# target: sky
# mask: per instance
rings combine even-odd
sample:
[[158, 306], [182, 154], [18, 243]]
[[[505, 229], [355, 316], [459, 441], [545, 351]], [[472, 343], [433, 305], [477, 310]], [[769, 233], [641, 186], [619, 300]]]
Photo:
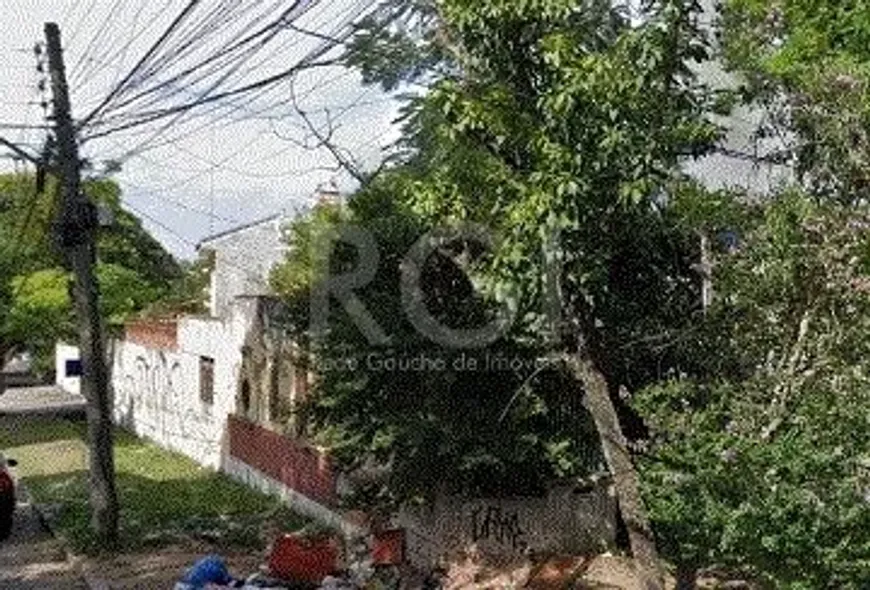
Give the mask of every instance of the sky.
[[[173, 75], [187, 70], [273, 18], [293, 1], [202, 0], [184, 26], [178, 28], [159, 56], [166, 67], [155, 67], [148, 78], [132, 78], [130, 97], [166, 81], [162, 91], [100, 115], [82, 134], [85, 139], [94, 131], [113, 131], [106, 136], [83, 141], [82, 156], [95, 163], [120, 159], [122, 170], [114, 176], [122, 188], [124, 204], [169, 251], [182, 259], [195, 257], [195, 244], [208, 235], [283, 211], [289, 213], [313, 201], [317, 188], [334, 182], [344, 194], [356, 188], [352, 175], [336, 169], [336, 159], [318, 143], [290, 98], [295, 95], [298, 107], [321, 133], [333, 129], [332, 142], [347, 152], [364, 169], [375, 168], [397, 136], [398, 102], [375, 87], [362, 86], [358, 73], [335, 65], [303, 70], [294, 80], [244, 99], [219, 102], [182, 119], [116, 130], [144, 113], [188, 102], [225, 72], [236, 87], [284, 70], [323, 43], [318, 34], [334, 36], [343, 21], [362, 15], [373, 3], [350, 0], [301, 0], [293, 21], [296, 28], [282, 30], [249, 57], [239, 69], [218, 68], [196, 85], [171, 85]], [[74, 119], [81, 121], [103, 102], [187, 4], [187, 0], [0, 0], [0, 136], [36, 152], [44, 140], [45, 130], [18, 127], [46, 125], [42, 101], [50, 100], [49, 92], [40, 90], [34, 44], [44, 39], [43, 24], [50, 21], [60, 24]], [[0, 159], [0, 173], [33, 168], [5, 157]], [[233, 10], [212, 30], [206, 16], [219, 9]]]

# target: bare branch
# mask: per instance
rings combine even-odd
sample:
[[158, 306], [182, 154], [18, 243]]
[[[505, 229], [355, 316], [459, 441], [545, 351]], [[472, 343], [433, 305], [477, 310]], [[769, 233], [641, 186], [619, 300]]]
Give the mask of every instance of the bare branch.
[[324, 109], [326, 117], [326, 129], [322, 130], [313, 122], [306, 111], [302, 109], [298, 103], [293, 83], [291, 80], [290, 89], [291, 101], [296, 112], [305, 123], [310, 133], [317, 141], [317, 145], [306, 149], [316, 149], [320, 147], [326, 148], [341, 167], [362, 184], [368, 179], [362, 171], [361, 167], [351, 154], [339, 147], [332, 139], [337, 128], [334, 124], [328, 109]]

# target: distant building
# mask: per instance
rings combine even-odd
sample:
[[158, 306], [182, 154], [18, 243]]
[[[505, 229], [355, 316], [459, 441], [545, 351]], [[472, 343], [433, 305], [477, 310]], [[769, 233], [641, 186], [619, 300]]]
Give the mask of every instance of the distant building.
[[[759, 129], [770, 123], [770, 113], [758, 105], [740, 105], [728, 117], [720, 117], [718, 121], [727, 131], [724, 140], [714, 153], [685, 163], [684, 170], [711, 190], [730, 189], [744, 190], [752, 197], [759, 198], [770, 193], [779, 185], [792, 179], [792, 167], [787, 163], [778, 163], [778, 157], [787, 152], [789, 140], [787, 136], [759, 134]], [[740, 81], [738, 76], [727, 71], [720, 59], [715, 58], [697, 66], [696, 70], [699, 80], [713, 88], [734, 90], [739, 88]], [[718, 52], [713, 35], [713, 27], [719, 16], [717, 7], [720, 3], [716, 0], [702, 0], [701, 23], [709, 29], [714, 48]]]
[[210, 316], [219, 318], [227, 316], [235, 299], [244, 296], [264, 296], [270, 294], [269, 277], [272, 267], [283, 259], [287, 247], [283, 239], [282, 229], [292, 218], [285, 214], [277, 214], [267, 218], [221, 232], [205, 238], [198, 244], [197, 249], [201, 251], [207, 250], [214, 253], [214, 266], [211, 276], [209, 306]]

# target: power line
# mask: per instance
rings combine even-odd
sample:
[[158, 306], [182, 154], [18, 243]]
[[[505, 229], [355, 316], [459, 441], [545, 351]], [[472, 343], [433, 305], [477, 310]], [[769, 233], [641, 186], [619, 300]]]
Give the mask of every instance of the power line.
[[[119, 68], [123, 66], [124, 57], [131, 46], [136, 41], [160, 19], [171, 6], [174, 0], [167, 0], [160, 10], [155, 13], [145, 25], [137, 30], [136, 22], [138, 23], [145, 8], [148, 4], [148, 0], [142, 0], [140, 7], [133, 19], [134, 25], [131, 27], [134, 31], [123, 45], [112, 54], [108, 56], [103, 60], [103, 69], [110, 67], [115, 62]], [[82, 77], [80, 72], [74, 74], [72, 82], [77, 84]], [[120, 74], [118, 74], [112, 85], [117, 84]], [[100, 73], [102, 69], [95, 72]]]
[[0, 128], [4, 129], [17, 130], [47, 130], [51, 129], [51, 126], [46, 124], [24, 124], [16, 123], [0, 122]]
[[125, 85], [134, 77], [137, 72], [153, 55], [166, 41], [175, 29], [184, 21], [199, 2], [201, 0], [189, 0], [184, 8], [175, 18], [169, 26], [151, 46], [122, 80], [114, 87], [100, 104], [80, 123], [80, 127], [84, 127], [121, 92]]
[[[238, 39], [238, 36], [224, 45], [218, 53], [211, 55], [203, 61], [195, 64], [172, 77], [138, 94], [124, 103], [117, 104], [115, 108], [120, 108], [129, 104], [146, 95], [155, 93], [168, 86], [174, 85], [185, 77], [193, 73], [201, 73], [206, 66], [227, 56], [231, 57], [234, 52], [258, 40], [262, 44], [271, 40], [278, 31], [276, 27], [292, 12], [299, 6], [301, 0], [297, 0], [290, 8], [286, 10], [273, 22], [263, 27], [258, 31]], [[169, 60], [165, 63], [155, 63], [152, 69], [157, 69], [168, 66], [172, 59], [178, 61], [179, 53], [185, 53], [181, 50], [169, 54]], [[200, 76], [199, 80], [195, 80], [188, 82], [194, 84], [214, 74], [214, 69]], [[256, 23], [251, 23], [237, 35], [242, 35]], [[241, 58], [235, 67], [239, 67], [248, 58]], [[184, 49], [188, 49], [192, 41], [186, 43]], [[266, 36], [264, 42], [258, 38]]]
[[[228, 80], [231, 74], [238, 70], [253, 55], [249, 53], [239, 55], [229, 71], [224, 71], [217, 81], [191, 101], [161, 109], [139, 112], [133, 115], [122, 116], [120, 120], [107, 119], [99, 124], [105, 127], [87, 136], [88, 140], [156, 122], [163, 118], [174, 117], [173, 124], [178, 124], [179, 116], [194, 109], [213, 102], [230, 99], [240, 95], [246, 95], [275, 85], [291, 77], [303, 69], [335, 64], [338, 60], [316, 61], [341, 42], [349, 37], [351, 33], [350, 23], [368, 9], [369, 3], [364, 3], [355, 10], [345, 11], [352, 13], [349, 18], [343, 18], [341, 23], [335, 27], [335, 34], [320, 36], [329, 41], [322, 43], [292, 67], [257, 81], [224, 91], [218, 91]], [[225, 49], [218, 54], [198, 63], [199, 68], [189, 68], [125, 101], [129, 105], [151, 93], [157, 93], [171, 83], [176, 83], [206, 64], [222, 64], [218, 70], [227, 67], [224, 62], [216, 61], [228, 54]], [[255, 40], [268, 41], [276, 34], [275, 29], [277, 25], [287, 28], [292, 10], [301, 3], [295, 2], [292, 9], [283, 11], [279, 18], [252, 34], [236, 42], [229, 50], [238, 49]], [[213, 69], [197, 75], [194, 82], [202, 82], [218, 71]], [[97, 107], [110, 110], [119, 106], [115, 104], [111, 107]], [[171, 94], [178, 94], [177, 88]]]
[[167, 232], [172, 236], [183, 243], [196, 247], [197, 243], [183, 236], [175, 230], [164, 223], [155, 217], [143, 211], [129, 202], [129, 200], [123, 199], [122, 201], [125, 206], [141, 217], [148, 220]]
[[242, 222], [236, 219], [226, 217], [206, 211], [167, 196], [164, 192], [152, 190], [125, 180], [125, 184], [131, 186], [141, 192], [181, 209], [223, 222], [240, 225]]
[[[154, 52], [148, 55], [131, 70], [131, 74], [141, 71], [142, 75], [138, 81], [126, 89], [122, 88], [126, 81], [116, 86], [114, 95], [119, 95], [124, 91], [139, 86], [156, 72], [168, 66], [173, 60], [177, 60], [179, 52], [183, 54], [191, 42], [187, 42], [186, 46], [165, 51], [164, 57], [157, 57], [146, 71], [145, 64]], [[244, 38], [240, 42], [225, 44], [217, 54], [211, 56], [203, 62], [196, 64], [183, 73], [182, 77], [194, 71], [202, 70], [208, 63], [229, 54], [254, 40], [264, 32], [268, 32], [274, 23], [262, 28], [259, 32]], [[175, 25], [181, 23], [173, 23], [158, 42], [166, 41], [172, 33]], [[291, 8], [286, 10], [282, 14], [286, 14], [299, 4], [300, 0], [296, 0]], [[251, 28], [256, 24], [256, 20], [252, 20], [243, 31]], [[153, 90], [158, 91], [162, 86], [158, 84]], [[203, 33], [199, 32], [196, 38], [201, 38]], [[81, 125], [87, 124], [88, 118]], [[104, 107], [109, 105], [106, 100]], [[199, 0], [193, 0], [194, 4]], [[128, 79], [133, 77], [128, 75]]]
[[282, 72], [242, 87], [203, 97], [193, 102], [172, 107], [157, 111], [143, 113], [139, 119], [105, 131], [98, 132], [85, 138], [90, 140], [128, 129], [148, 124], [173, 115], [185, 113], [200, 106], [218, 101], [272, 85], [290, 78], [302, 69], [335, 65], [339, 60], [323, 61], [303, 64], [298, 64]]
[[[77, 70], [81, 65], [89, 63], [100, 63], [90, 57], [91, 52], [99, 45], [102, 45], [103, 40], [108, 36], [108, 25], [116, 11], [125, 0], [114, 0], [114, 1], [102, 22], [97, 28], [95, 33], [91, 38], [85, 49], [82, 53], [77, 63], [73, 66], [73, 70]], [[99, 39], [100, 43], [96, 43]]]

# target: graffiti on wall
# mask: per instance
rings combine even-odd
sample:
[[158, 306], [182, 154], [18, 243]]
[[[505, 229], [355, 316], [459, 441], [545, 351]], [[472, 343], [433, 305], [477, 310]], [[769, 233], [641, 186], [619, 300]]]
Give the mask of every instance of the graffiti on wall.
[[178, 356], [161, 351], [146, 350], [137, 354], [131, 363], [124, 363], [122, 349], [116, 359], [115, 396], [115, 415], [127, 426], [139, 434], [184, 452], [185, 448], [213, 446], [221, 433], [215, 429], [209, 415], [203, 410], [195, 391], [185, 391], [183, 367]]
[[490, 541], [508, 546], [515, 550], [520, 550], [525, 548], [527, 544], [525, 531], [521, 526], [518, 512], [504, 509], [497, 505], [482, 505], [472, 508], [471, 513], [470, 525], [473, 542]]

